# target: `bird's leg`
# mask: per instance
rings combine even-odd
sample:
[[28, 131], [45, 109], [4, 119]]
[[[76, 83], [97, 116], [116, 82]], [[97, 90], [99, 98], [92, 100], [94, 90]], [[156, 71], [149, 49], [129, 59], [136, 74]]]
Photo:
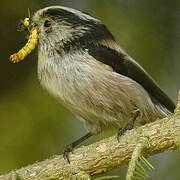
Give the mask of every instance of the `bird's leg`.
[[82, 142], [86, 140], [87, 139], [92, 136], [92, 133], [88, 132], [90, 133], [88, 133], [82, 137], [78, 139], [72, 143], [66, 146], [66, 147], [63, 154], [64, 160], [65, 158], [68, 162], [69, 164], [70, 162], [69, 157], [69, 153], [72, 152], [73, 149]]
[[125, 127], [120, 127], [118, 131], [117, 137], [118, 143], [119, 141], [120, 136], [121, 136], [128, 130], [130, 130], [134, 128], [134, 124], [140, 112], [141, 111], [137, 110], [135, 115], [132, 120], [128, 123], [127, 124]]

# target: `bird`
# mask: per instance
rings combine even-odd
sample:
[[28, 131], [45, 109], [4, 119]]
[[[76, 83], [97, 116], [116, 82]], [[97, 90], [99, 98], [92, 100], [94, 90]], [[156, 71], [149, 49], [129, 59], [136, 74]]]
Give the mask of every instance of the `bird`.
[[83, 136], [72, 143], [66, 146], [63, 154], [65, 159], [70, 163], [69, 154], [77, 145], [94, 135], [98, 134], [112, 126], [118, 127], [117, 139], [128, 130], [131, 130], [136, 123], [141, 125], [155, 121], [156, 119], [163, 118], [174, 112], [175, 107], [174, 103], [159, 86], [151, 76], [130, 56], [124, 51], [106, 26], [98, 19], [86, 13], [69, 7], [59, 6], [49, 6], [41, 9], [35, 12], [31, 20], [31, 26], [37, 28], [39, 40], [38, 45], [38, 78], [43, 88], [45, 89], [62, 104], [74, 114], [76, 118], [83, 122], [88, 133]]

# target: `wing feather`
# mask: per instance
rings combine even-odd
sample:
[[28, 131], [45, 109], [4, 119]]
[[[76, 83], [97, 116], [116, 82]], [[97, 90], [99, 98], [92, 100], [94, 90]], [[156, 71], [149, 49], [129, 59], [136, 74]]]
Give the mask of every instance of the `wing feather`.
[[[114, 71], [118, 73], [126, 76], [131, 78], [143, 86], [148, 92], [152, 98], [153, 101], [154, 97], [160, 104], [166, 108], [171, 112], [173, 112], [175, 108], [175, 104], [158, 85], [152, 78], [138, 63], [125, 53], [123, 51], [122, 52], [120, 47], [115, 49], [109, 47], [103, 44], [91, 44], [88, 48], [88, 50], [89, 54], [99, 61], [107, 65], [111, 66]], [[118, 47], [118, 46], [114, 40], [114, 46], [112, 46], [112, 41], [111, 43], [111, 47]]]

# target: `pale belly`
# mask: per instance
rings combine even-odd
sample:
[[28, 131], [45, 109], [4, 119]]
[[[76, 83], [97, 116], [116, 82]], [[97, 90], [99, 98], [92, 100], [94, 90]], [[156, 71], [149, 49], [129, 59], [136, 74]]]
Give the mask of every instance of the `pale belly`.
[[62, 69], [63, 67], [46, 66], [42, 67], [42, 66], [38, 68], [38, 75], [40, 82], [45, 89], [61, 103], [63, 104], [72, 112], [78, 117], [84, 121], [89, 131], [95, 134], [100, 132], [111, 124], [122, 126], [126, 125], [130, 121], [132, 120], [138, 110], [140, 114], [137, 119], [137, 122], [144, 124], [144, 123], [154, 121], [155, 119], [164, 117], [164, 114], [157, 110], [151, 100], [147, 92], [138, 84], [134, 81], [128, 78], [113, 72], [107, 71], [103, 74], [99, 71], [94, 72], [92, 71], [87, 72], [82, 69], [71, 69], [71, 71], [66, 69]]

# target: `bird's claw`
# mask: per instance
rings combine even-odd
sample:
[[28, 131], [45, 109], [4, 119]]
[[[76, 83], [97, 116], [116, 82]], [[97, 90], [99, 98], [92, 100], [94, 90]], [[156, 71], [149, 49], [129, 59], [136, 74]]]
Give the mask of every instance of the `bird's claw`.
[[68, 161], [69, 165], [70, 164], [69, 155], [70, 152], [72, 152], [73, 148], [72, 144], [68, 144], [70, 145], [67, 145], [63, 153], [63, 158]]
[[121, 128], [123, 127], [119, 128], [117, 135], [117, 140], [119, 144], [120, 135], [121, 136], [125, 133], [127, 129], [125, 128]]

